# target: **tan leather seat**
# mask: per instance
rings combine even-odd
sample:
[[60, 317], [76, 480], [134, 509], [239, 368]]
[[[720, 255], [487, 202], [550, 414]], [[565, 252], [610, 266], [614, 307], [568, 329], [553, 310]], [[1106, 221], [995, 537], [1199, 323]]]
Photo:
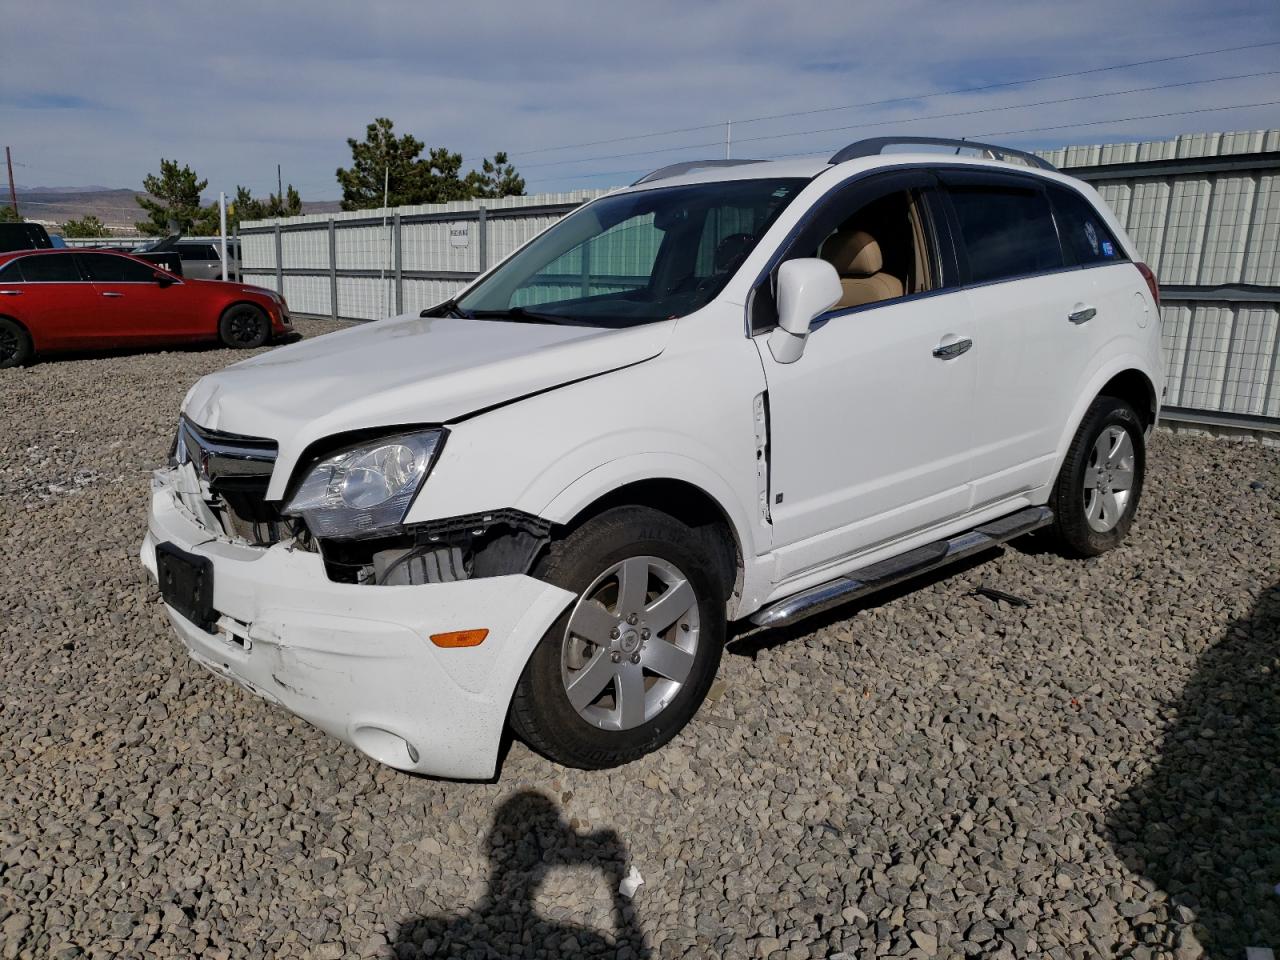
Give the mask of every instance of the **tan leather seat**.
[[883, 256], [878, 242], [864, 230], [851, 230], [834, 234], [824, 243], [821, 256], [834, 265], [840, 277], [844, 293], [842, 299], [833, 309], [842, 309], [904, 296], [904, 286], [901, 280], [883, 271]]

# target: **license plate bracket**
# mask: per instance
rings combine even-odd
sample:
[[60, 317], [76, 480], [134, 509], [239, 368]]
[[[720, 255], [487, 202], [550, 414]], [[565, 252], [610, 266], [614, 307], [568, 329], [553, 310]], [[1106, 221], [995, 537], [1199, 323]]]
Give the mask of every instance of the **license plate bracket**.
[[220, 616], [213, 606], [213, 566], [211, 560], [190, 553], [166, 541], [156, 546], [156, 560], [160, 592], [164, 601], [184, 617], [208, 633], [216, 633], [215, 626]]

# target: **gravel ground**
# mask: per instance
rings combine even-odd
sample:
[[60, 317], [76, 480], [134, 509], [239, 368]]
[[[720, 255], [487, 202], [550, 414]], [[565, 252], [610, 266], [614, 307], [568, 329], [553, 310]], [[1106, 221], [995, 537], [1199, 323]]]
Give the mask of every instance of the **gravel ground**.
[[[700, 716], [669, 748], [617, 772], [561, 770], [514, 743], [494, 784], [446, 783], [392, 772], [191, 664], [174, 639], [135, 555], [145, 524], [148, 470], [166, 456], [180, 399], [195, 378], [236, 358], [222, 350], [67, 359], [0, 376], [0, 957], [366, 957], [568, 955], [782, 957], [870, 956], [1243, 957], [1245, 945], [1280, 947], [1280, 646], [1280, 453], [1274, 447], [1158, 434], [1142, 512], [1126, 546], [1096, 561], [1064, 561], [1032, 540], [947, 576], [788, 633], [741, 638]], [[1026, 609], [972, 593], [983, 583], [1029, 599]], [[632, 867], [645, 881], [632, 899], [617, 892]], [[334, 325], [303, 321], [310, 336]]]

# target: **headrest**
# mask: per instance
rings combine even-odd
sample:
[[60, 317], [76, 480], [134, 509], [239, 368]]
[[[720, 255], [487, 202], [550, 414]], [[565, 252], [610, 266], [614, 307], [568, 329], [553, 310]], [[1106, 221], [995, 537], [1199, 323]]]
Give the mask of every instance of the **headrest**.
[[822, 256], [834, 265], [840, 276], [870, 276], [883, 270], [883, 257], [878, 242], [869, 234], [861, 229], [838, 233], [828, 239], [824, 244]]

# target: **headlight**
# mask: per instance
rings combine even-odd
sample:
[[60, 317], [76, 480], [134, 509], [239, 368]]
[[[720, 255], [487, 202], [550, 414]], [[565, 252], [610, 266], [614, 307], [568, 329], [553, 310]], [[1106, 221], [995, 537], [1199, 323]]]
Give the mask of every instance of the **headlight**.
[[316, 537], [354, 537], [401, 525], [417, 492], [428, 473], [444, 440], [445, 431], [437, 429], [391, 437], [347, 449], [322, 460], [312, 468], [284, 509], [284, 514], [302, 517]]

